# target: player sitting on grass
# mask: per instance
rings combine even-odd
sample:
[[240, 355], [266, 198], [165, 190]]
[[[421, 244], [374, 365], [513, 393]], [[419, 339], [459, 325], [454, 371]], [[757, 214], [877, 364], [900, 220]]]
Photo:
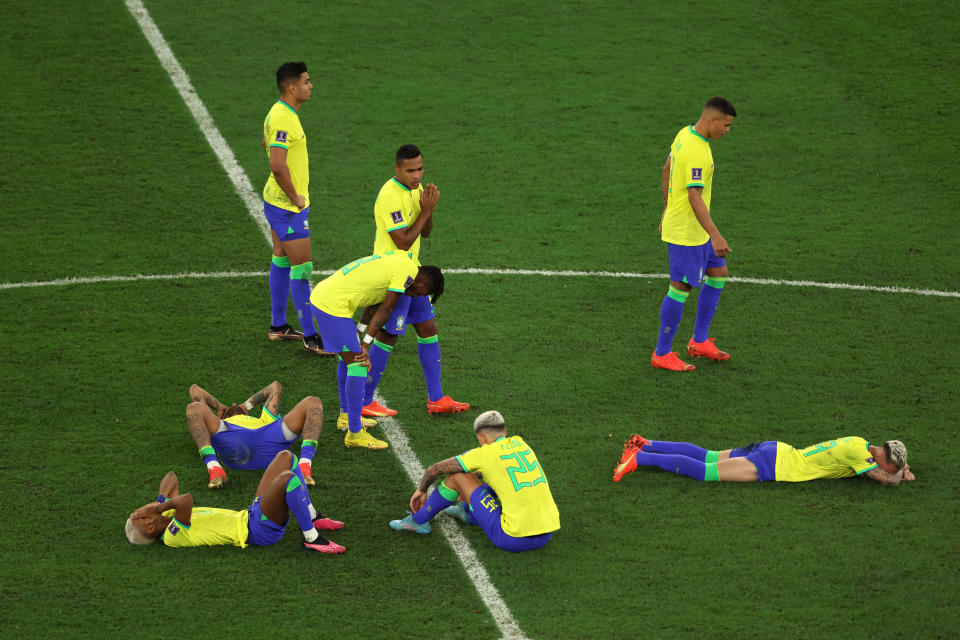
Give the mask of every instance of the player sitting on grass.
[[879, 446], [870, 444], [862, 438], [854, 436], [842, 437], [817, 444], [799, 450], [785, 443], [773, 441], [757, 442], [740, 448], [717, 451], [708, 450], [686, 442], [652, 441], [635, 434], [626, 441], [620, 462], [614, 470], [613, 481], [617, 482], [640, 466], [652, 466], [703, 481], [752, 482], [780, 481], [799, 482], [824, 478], [829, 479], [856, 476], [865, 476], [884, 485], [893, 485], [916, 479], [907, 464], [907, 450], [900, 440], [890, 440]]
[[411, 297], [432, 295], [434, 301], [443, 293], [444, 279], [441, 270], [434, 266], [422, 266], [406, 252], [385, 252], [364, 257], [347, 264], [319, 283], [311, 294], [312, 310], [326, 351], [339, 353], [337, 377], [341, 411], [345, 411], [347, 415], [345, 446], [385, 450], [389, 444], [370, 435], [362, 419], [363, 395], [369, 364], [369, 348], [374, 339], [375, 330], [371, 328], [360, 343], [353, 316], [358, 308], [380, 304], [369, 327], [382, 326], [391, 313], [398, 300], [405, 295]]
[[[285, 416], [279, 410], [282, 387], [278, 381], [274, 381], [239, 405], [226, 406], [197, 384], [191, 385], [189, 392], [192, 402], [186, 406], [187, 427], [208, 470], [209, 478], [208, 488], [220, 488], [227, 482], [227, 475], [217, 458], [232, 469], [265, 469], [279, 451], [288, 449], [294, 441], [302, 435], [300, 466], [306, 484], [314, 485], [311, 469], [323, 418], [323, 408], [320, 400], [312, 396], [305, 397]], [[263, 402], [263, 410], [258, 418], [248, 414], [255, 406]]]
[[[560, 528], [559, 515], [546, 478], [535, 454], [520, 436], [507, 436], [503, 417], [498, 411], [486, 411], [474, 421], [474, 432], [480, 446], [465, 453], [431, 465], [426, 471], [410, 501], [413, 513], [400, 520], [393, 520], [388, 524], [395, 530], [427, 534], [431, 532], [429, 520], [442, 511], [467, 523], [479, 525], [494, 545], [501, 549], [516, 552], [541, 548], [551, 539], [552, 533]], [[437, 478], [448, 473], [428, 497], [427, 491]]]
[[255, 500], [246, 510], [240, 511], [195, 506], [191, 494], [180, 494], [176, 474], [171, 470], [161, 481], [157, 500], [135, 510], [126, 521], [125, 534], [132, 544], [147, 545], [160, 538], [167, 547], [182, 547], [228, 545], [243, 547], [248, 545], [269, 546], [278, 543], [284, 533], [290, 511], [296, 517], [304, 537], [303, 548], [309, 551], [327, 553], [344, 553], [344, 547], [321, 536], [317, 530], [333, 530], [342, 528], [344, 523], [321, 516], [312, 505], [295, 455], [288, 451], [280, 451], [265, 471], [258, 486]]

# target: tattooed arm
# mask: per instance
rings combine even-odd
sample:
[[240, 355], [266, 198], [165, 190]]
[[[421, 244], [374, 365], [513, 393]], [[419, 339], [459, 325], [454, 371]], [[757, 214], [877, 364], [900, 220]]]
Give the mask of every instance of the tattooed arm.
[[452, 457], [432, 465], [427, 469], [419, 483], [416, 491], [411, 498], [410, 503], [411, 509], [415, 512], [421, 508], [426, 499], [428, 489], [436, 480], [442, 476], [453, 473], [463, 473], [464, 471], [462, 467], [455, 457]]
[[863, 475], [886, 486], [896, 486], [902, 481], [911, 481], [915, 479], [914, 474], [909, 469], [909, 465], [906, 465], [895, 474], [891, 474], [878, 467], [867, 472]]
[[248, 412], [256, 405], [263, 403], [266, 409], [275, 416], [279, 414], [280, 399], [282, 394], [282, 389], [281, 385], [278, 381], [274, 381], [254, 394], [242, 405]]
[[191, 401], [206, 404], [216, 414], [220, 416], [227, 407], [208, 392], [196, 384], [192, 384], [189, 390], [189, 394]]

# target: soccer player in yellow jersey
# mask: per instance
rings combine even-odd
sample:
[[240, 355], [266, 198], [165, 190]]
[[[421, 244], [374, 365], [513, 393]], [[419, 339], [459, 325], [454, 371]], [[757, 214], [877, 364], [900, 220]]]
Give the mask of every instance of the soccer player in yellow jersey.
[[369, 361], [368, 352], [374, 338], [372, 329], [364, 337], [361, 345], [353, 318], [356, 309], [379, 304], [370, 325], [371, 329], [383, 323], [401, 298], [432, 295], [434, 301], [442, 294], [444, 285], [443, 273], [436, 266], [422, 266], [406, 252], [389, 252], [375, 254], [358, 259], [342, 267], [315, 287], [311, 296], [312, 311], [321, 335], [324, 349], [339, 354], [337, 376], [341, 411], [347, 414], [345, 446], [385, 450], [389, 444], [370, 435], [362, 422], [363, 394]]
[[158, 499], [135, 510], [126, 521], [125, 532], [130, 543], [141, 545], [149, 544], [160, 538], [167, 547], [187, 547], [220, 545], [247, 546], [269, 546], [277, 543], [283, 537], [290, 512], [295, 515], [304, 537], [303, 548], [309, 551], [325, 553], [344, 553], [344, 547], [319, 535], [318, 530], [335, 530], [343, 527], [343, 523], [323, 516], [312, 505], [295, 455], [288, 451], [280, 451], [265, 470], [258, 487], [255, 500], [247, 509], [240, 511], [195, 506], [191, 494], [180, 494], [177, 476], [172, 470], [161, 480]]
[[[197, 447], [209, 474], [208, 489], [220, 488], [227, 482], [227, 475], [219, 461], [233, 469], [265, 469], [278, 452], [287, 449], [302, 435], [302, 441], [299, 465], [307, 485], [315, 485], [312, 475], [312, 461], [316, 451], [323, 418], [323, 406], [319, 398], [307, 396], [285, 415], [280, 413], [281, 383], [274, 381], [239, 404], [225, 405], [200, 386], [193, 383], [188, 391], [192, 402], [185, 407], [188, 430]], [[259, 417], [250, 415], [253, 408], [263, 403], [263, 411]]]
[[682, 361], [672, 349], [673, 340], [682, 318], [684, 306], [692, 287], [702, 287], [697, 300], [697, 314], [693, 335], [687, 346], [688, 355], [720, 361], [729, 359], [729, 354], [719, 350], [709, 336], [709, 330], [728, 272], [724, 257], [731, 249], [713, 221], [710, 210], [714, 164], [709, 141], [722, 138], [728, 132], [737, 112], [729, 101], [721, 97], [714, 97], [707, 101], [697, 122], [680, 130], [674, 139], [662, 173], [662, 191], [665, 206], [660, 225], [661, 238], [668, 246], [670, 280], [668, 292], [661, 306], [659, 338], [651, 360], [653, 367], [676, 371], [693, 371], [696, 367]]
[[[374, 401], [373, 396], [393, 348], [408, 324], [413, 324], [418, 336], [418, 353], [427, 387], [427, 409], [429, 413], [455, 413], [468, 410], [470, 404], [456, 401], [444, 393], [442, 385], [441, 358], [435, 312], [431, 301], [425, 297], [401, 296], [388, 319], [381, 325], [369, 325], [375, 328], [375, 340], [369, 351], [370, 367], [365, 386], [363, 415], [375, 417], [396, 415], [396, 411]], [[416, 145], [406, 144], [398, 149], [395, 155], [394, 175], [381, 188], [374, 207], [376, 230], [374, 253], [390, 251], [405, 251], [418, 261], [421, 238], [429, 236], [433, 228], [433, 213], [438, 202], [439, 191], [434, 183], [423, 185], [424, 163], [422, 153]], [[367, 327], [362, 318], [357, 330], [362, 333]]]
[[620, 462], [614, 470], [613, 481], [617, 482], [640, 466], [651, 466], [704, 481], [751, 482], [766, 482], [770, 481], [797, 482], [826, 478], [866, 477], [885, 485], [896, 485], [903, 481], [916, 480], [907, 463], [907, 450], [900, 440], [889, 440], [880, 445], [871, 444], [861, 437], [849, 436], [829, 440], [801, 449], [776, 441], [756, 442], [743, 447], [718, 451], [709, 450], [686, 442], [652, 441], [635, 434], [626, 441]]
[[[502, 415], [496, 411], [486, 411], [474, 421], [474, 432], [480, 446], [457, 456], [435, 463], [427, 469], [410, 501], [411, 515], [389, 523], [394, 530], [428, 534], [432, 530], [428, 521], [442, 511], [467, 523], [480, 525], [492, 543], [500, 549], [517, 552], [542, 548], [560, 527], [559, 514], [541, 464], [529, 445], [520, 436], [508, 436]], [[442, 475], [447, 475], [428, 496], [427, 490]]]
[[[310, 99], [313, 87], [304, 62], [286, 62], [277, 69], [276, 76], [280, 97], [264, 119], [262, 144], [268, 156], [271, 172], [263, 190], [264, 214], [271, 229], [273, 253], [269, 275], [272, 320], [268, 337], [272, 340], [301, 340], [305, 349], [324, 355], [309, 309], [310, 279], [313, 268], [308, 218], [309, 212], [309, 169], [306, 137], [300, 121], [298, 112], [303, 103]], [[286, 322], [287, 298], [292, 297], [302, 331], [298, 332]]]

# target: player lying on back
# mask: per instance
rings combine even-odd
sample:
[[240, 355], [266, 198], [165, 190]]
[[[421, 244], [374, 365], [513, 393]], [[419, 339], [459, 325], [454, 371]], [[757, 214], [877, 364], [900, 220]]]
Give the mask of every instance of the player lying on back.
[[[486, 411], [474, 421], [474, 432], [480, 446], [432, 465], [427, 469], [410, 501], [411, 515], [388, 523], [395, 530], [427, 534], [431, 532], [429, 521], [441, 511], [470, 524], [479, 525], [494, 545], [503, 550], [517, 552], [542, 548], [560, 527], [559, 514], [543, 470], [535, 454], [520, 436], [507, 436], [504, 419], [498, 411]], [[447, 475], [428, 496], [427, 491], [436, 480]]]
[[635, 434], [626, 441], [620, 462], [614, 470], [613, 481], [617, 482], [640, 466], [656, 466], [664, 470], [703, 481], [754, 482], [782, 481], [789, 482], [864, 476], [885, 485], [893, 485], [916, 479], [907, 464], [907, 450], [900, 440], [889, 440], [878, 447], [857, 436], [841, 437], [799, 449], [778, 441], [756, 442], [739, 448], [716, 451], [711, 451], [689, 443], [651, 440]]
[[312, 505], [295, 455], [288, 451], [279, 452], [265, 471], [258, 486], [255, 500], [246, 510], [240, 511], [195, 506], [191, 494], [180, 494], [176, 474], [171, 470], [161, 481], [157, 500], [135, 510], [125, 523], [125, 533], [131, 543], [141, 545], [149, 544], [160, 538], [167, 547], [183, 547], [233, 545], [243, 548], [249, 545], [270, 546], [279, 542], [285, 531], [289, 513], [293, 513], [300, 525], [304, 539], [303, 549], [325, 553], [343, 553], [346, 548], [319, 535], [318, 530], [333, 530], [342, 528], [344, 523], [321, 516]]
[[[323, 408], [320, 398], [306, 396], [286, 415], [280, 413], [281, 384], [276, 380], [253, 395], [240, 405], [234, 404], [228, 407], [197, 384], [191, 385], [189, 392], [192, 402], [186, 406], [187, 427], [208, 471], [209, 477], [208, 488], [220, 488], [227, 482], [227, 475], [220, 461], [232, 469], [265, 469], [279, 451], [286, 450], [302, 435], [300, 467], [307, 485], [314, 485], [311, 468], [322, 426]], [[263, 409], [259, 417], [249, 415], [255, 406], [263, 403]]]

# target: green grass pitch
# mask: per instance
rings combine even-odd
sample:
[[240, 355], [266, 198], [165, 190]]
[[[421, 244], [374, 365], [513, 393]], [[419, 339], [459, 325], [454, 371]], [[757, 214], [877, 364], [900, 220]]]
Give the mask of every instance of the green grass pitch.
[[[960, 620], [960, 497], [953, 454], [960, 384], [956, 157], [959, 52], [952, 6], [945, 2], [691, 3], [654, 4], [625, 2], [307, 3], [146, 0], [149, 11], [257, 191], [269, 171], [259, 140], [262, 119], [276, 95], [272, 73], [285, 60], [306, 60], [317, 89], [300, 114], [310, 142], [313, 256], [318, 270], [331, 270], [372, 250], [372, 204], [402, 142], [424, 149], [428, 180], [442, 189], [435, 230], [420, 255], [440, 267], [660, 274], [667, 266], [658, 234], [660, 170], [673, 136], [711, 95], [726, 95], [740, 111], [730, 135], [715, 144], [714, 218], [731, 246], [730, 275], [711, 333], [733, 359], [680, 377], [650, 368], [664, 278], [450, 273], [438, 310], [446, 391], [476, 408], [463, 416], [429, 417], [413, 338], [401, 338], [380, 387], [424, 465], [469, 449], [477, 411], [496, 408], [537, 450], [559, 507], [563, 527], [543, 551], [516, 555], [496, 551], [475, 528], [463, 531], [522, 632], [529, 638], [955, 638]], [[0, 638], [102, 637], [501, 638], [501, 631], [441, 533], [423, 537], [396, 534], [386, 522], [402, 515], [413, 488], [392, 452], [346, 451], [333, 424], [337, 402], [333, 362], [267, 339], [269, 248], [123, 1], [0, 3], [0, 115], [1, 386], [6, 401], [0, 477]], [[302, 554], [295, 526], [274, 548], [172, 550], [129, 546], [120, 529], [130, 510], [152, 498], [162, 473], [173, 468], [200, 504], [239, 509], [250, 502], [259, 474], [233, 471], [223, 492], [210, 492], [182, 416], [190, 383], [198, 382], [223, 400], [240, 400], [275, 378], [284, 383], [284, 410], [308, 393], [322, 398], [328, 413], [315, 464], [317, 507], [348, 524], [334, 539], [349, 549], [341, 558]], [[643, 470], [614, 485], [609, 479], [622, 442], [632, 432], [723, 448], [771, 438], [802, 446], [842, 434], [905, 441], [917, 482], [892, 489], [856, 479], [795, 485], [712, 485]], [[189, 273], [262, 272], [265, 275], [20, 286], [16, 283]], [[940, 290], [942, 295], [737, 282], [736, 277]], [[679, 333], [689, 337], [694, 317], [690, 304]]]

